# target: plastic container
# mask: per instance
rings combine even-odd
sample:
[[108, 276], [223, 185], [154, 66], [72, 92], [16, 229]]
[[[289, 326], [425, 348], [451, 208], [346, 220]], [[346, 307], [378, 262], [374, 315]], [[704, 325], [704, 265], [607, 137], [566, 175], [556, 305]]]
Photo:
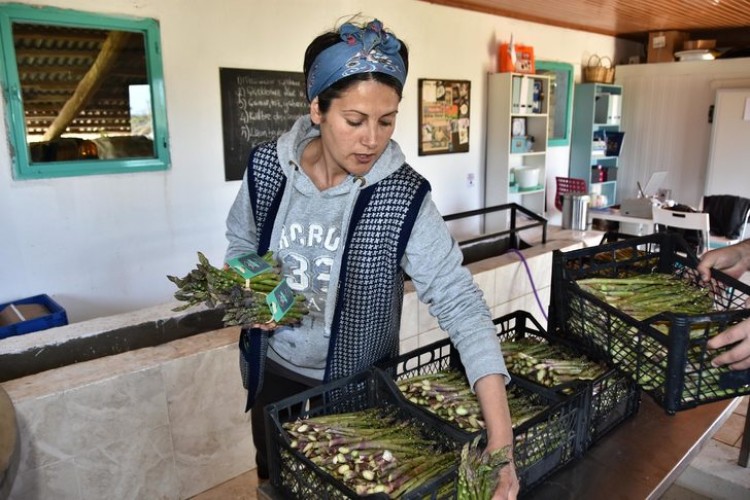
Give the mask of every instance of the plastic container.
[[[620, 424], [637, 413], [640, 406], [641, 394], [639, 387], [624, 374], [616, 369], [610, 369], [592, 381], [579, 381], [562, 384], [547, 388], [554, 391], [575, 391], [584, 393], [584, 413], [585, 419], [583, 430], [579, 435], [579, 447], [583, 452]], [[595, 353], [587, 352], [578, 345], [567, 341], [559, 336], [548, 334], [532, 315], [524, 310], [493, 320], [498, 327], [500, 341], [515, 341], [525, 338], [535, 339], [541, 342], [559, 345], [579, 354], [585, 355], [595, 361], [602, 361]], [[515, 381], [523, 380], [532, 385], [538, 385], [536, 381], [528, 379], [519, 374], [510, 372]]]
[[515, 180], [520, 189], [530, 189], [538, 187], [540, 183], [539, 176], [539, 168], [533, 167], [514, 168], [514, 174]]
[[[587, 440], [581, 433], [585, 432], [587, 400], [586, 395], [582, 390], [570, 395], [564, 395], [519, 378], [514, 378], [510, 385], [518, 388], [538, 402], [549, 405], [547, 410], [514, 428], [514, 457], [522, 493], [528, 492], [555, 472], [580, 456]], [[447, 339], [412, 351], [380, 366], [391, 379], [396, 381], [416, 376], [454, 369], [464, 371], [458, 352]], [[526, 319], [532, 316], [519, 312], [499, 319], [502, 331], [507, 331], [508, 321], [518, 318], [519, 322], [513, 321], [513, 326], [523, 330]], [[445, 422], [469, 441], [478, 434], [465, 431]], [[414, 405], [421, 412], [432, 415], [426, 408]]]
[[[464, 436], [438, 419], [419, 411], [405, 401], [381, 371], [371, 370], [311, 389], [266, 407], [267, 437], [269, 449], [270, 482], [283, 498], [304, 500], [342, 498], [360, 498], [352, 489], [313, 463], [305, 456], [290, 446], [291, 439], [281, 424], [296, 418], [294, 409], [302, 406], [301, 417], [342, 413], [374, 408], [381, 408], [395, 411], [398, 418], [409, 421], [420, 428], [422, 434], [441, 450], [456, 450], [456, 465], [423, 486], [408, 492], [399, 498], [406, 499], [441, 498], [437, 493], [443, 486], [455, 492], [458, 475], [459, 452], [466, 440]], [[388, 499], [384, 493], [366, 496], [372, 499]]]
[[[2, 304], [0, 304], [0, 338], [30, 333], [68, 324], [66, 310], [46, 294], [42, 294]], [[19, 317], [24, 319], [25, 308], [20, 306], [32, 306], [37, 306], [35, 309], [48, 313], [40, 316], [35, 314], [33, 318], [17, 321]]]
[[[649, 235], [568, 252], [554, 251], [553, 256], [552, 302], [550, 320], [555, 326], [550, 330], [568, 340], [579, 342], [590, 350], [598, 352], [609, 362], [622, 370], [670, 414], [706, 403], [750, 394], [750, 370], [731, 371], [727, 368], [713, 368], [710, 363], [716, 353], [707, 351], [706, 343], [709, 338], [750, 316], [745, 304], [750, 294], [750, 286], [717, 271], [713, 271], [711, 281], [703, 284], [696, 270], [698, 261], [687, 243], [679, 236], [667, 232]], [[575, 281], [583, 278], [646, 274], [652, 272], [669, 273], [701, 288], [708, 288], [714, 300], [714, 312], [699, 315], [679, 314], [665, 312], [644, 320], [638, 320], [582, 289]], [[656, 322], [667, 321], [668, 333], [656, 330]]]

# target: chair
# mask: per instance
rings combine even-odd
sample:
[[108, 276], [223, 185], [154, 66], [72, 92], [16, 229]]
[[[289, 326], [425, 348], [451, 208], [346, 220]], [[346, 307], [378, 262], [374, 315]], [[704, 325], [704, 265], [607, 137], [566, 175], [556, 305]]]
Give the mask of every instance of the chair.
[[558, 211], [562, 212], [562, 195], [568, 193], [581, 193], [586, 194], [588, 193], [587, 184], [584, 179], [567, 177], [558, 177], [556, 179], [556, 183], [555, 206]]
[[652, 218], [655, 226], [662, 226], [666, 228], [675, 228], [698, 231], [700, 235], [699, 241], [697, 246], [696, 255], [700, 256], [706, 250], [709, 241], [710, 225], [709, 213], [697, 212], [693, 213], [670, 210], [654, 206], [652, 209]]
[[746, 239], [747, 226], [750, 222], [750, 199], [739, 196], [729, 195], [713, 195], [703, 197], [701, 204], [701, 210], [709, 214], [711, 230], [709, 236], [708, 248], [713, 249], [731, 245]]

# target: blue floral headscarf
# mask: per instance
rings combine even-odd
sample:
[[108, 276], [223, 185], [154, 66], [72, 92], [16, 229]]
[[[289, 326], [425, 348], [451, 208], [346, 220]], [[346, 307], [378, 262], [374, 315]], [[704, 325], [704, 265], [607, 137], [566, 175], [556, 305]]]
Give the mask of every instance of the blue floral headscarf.
[[406, 71], [404, 63], [399, 53], [401, 45], [396, 37], [384, 31], [383, 25], [379, 20], [375, 19], [362, 28], [349, 23], [343, 24], [339, 30], [341, 41], [332, 46], [325, 49], [318, 55], [312, 65], [308, 76], [307, 89], [308, 99], [311, 101], [323, 91], [339, 80], [353, 74], [373, 72], [380, 72], [394, 77], [403, 85], [406, 79]]

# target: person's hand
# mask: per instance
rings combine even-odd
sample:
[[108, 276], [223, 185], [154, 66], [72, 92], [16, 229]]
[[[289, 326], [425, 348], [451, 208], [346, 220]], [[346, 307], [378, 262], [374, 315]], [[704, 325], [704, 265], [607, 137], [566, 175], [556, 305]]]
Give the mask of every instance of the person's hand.
[[251, 328], [254, 328], [267, 331], [271, 331], [276, 329], [278, 325], [276, 322], [272, 321], [268, 323], [258, 323], [251, 325]]
[[500, 469], [498, 483], [493, 496], [493, 500], [516, 500], [520, 487], [513, 460], [512, 451], [512, 446], [514, 439], [504, 380], [501, 375], [495, 374], [480, 378], [474, 385], [487, 426], [487, 442], [486, 451], [490, 452], [506, 448], [510, 463]]
[[[707, 347], [712, 350], [734, 345], [731, 349], [713, 358], [712, 365], [716, 367], [728, 365], [730, 369], [737, 370], [750, 368], [750, 318], [727, 329], [708, 341]], [[706, 282], [710, 280], [711, 269], [718, 269], [738, 280], [750, 267], [750, 240], [733, 245], [710, 251], [703, 255], [697, 268], [702, 280]]]
[[703, 281], [709, 281], [711, 274], [711, 269], [717, 269], [737, 279], [741, 277], [750, 267], [750, 239], [748, 241], [725, 247], [709, 251], [703, 255], [697, 267], [697, 269]]
[[498, 485], [491, 500], [516, 500], [520, 487], [519, 481], [517, 475], [514, 462], [512, 461], [508, 464], [500, 469]]
[[735, 344], [731, 349], [713, 358], [711, 364], [716, 367], [726, 365], [733, 370], [740, 370], [750, 368], [750, 319], [746, 319], [740, 323], [731, 327], [712, 338], [708, 341], [707, 346], [711, 350]]

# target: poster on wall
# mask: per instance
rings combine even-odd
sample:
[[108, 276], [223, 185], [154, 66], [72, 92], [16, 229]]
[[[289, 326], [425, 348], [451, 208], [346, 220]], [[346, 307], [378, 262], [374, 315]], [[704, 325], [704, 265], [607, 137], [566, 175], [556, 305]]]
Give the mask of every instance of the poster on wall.
[[220, 84], [224, 149], [225, 181], [242, 180], [251, 149], [263, 142], [276, 139], [283, 133], [290, 129], [298, 117], [309, 112], [309, 105], [306, 99], [304, 77], [301, 72], [292, 72], [229, 68], [220, 68]]
[[419, 124], [418, 153], [421, 156], [425, 155], [469, 152], [470, 96], [470, 81], [461, 80], [418, 79]]

